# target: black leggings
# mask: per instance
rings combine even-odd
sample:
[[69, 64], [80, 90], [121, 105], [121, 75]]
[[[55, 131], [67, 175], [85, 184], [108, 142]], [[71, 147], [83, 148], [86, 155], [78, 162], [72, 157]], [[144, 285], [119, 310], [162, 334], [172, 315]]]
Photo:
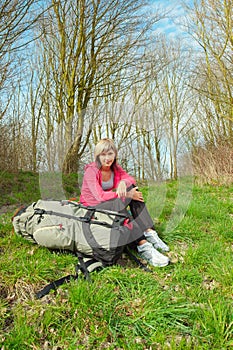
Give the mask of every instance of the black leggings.
[[114, 198], [116, 199], [105, 201], [96, 206], [98, 208], [115, 211], [129, 215], [128, 207], [129, 207], [132, 217], [133, 230], [133, 234], [135, 238], [135, 242], [137, 243], [144, 239], [145, 239], [144, 232], [146, 230], [154, 227], [153, 222], [151, 218], [145, 203], [127, 198], [123, 201], [119, 198]]

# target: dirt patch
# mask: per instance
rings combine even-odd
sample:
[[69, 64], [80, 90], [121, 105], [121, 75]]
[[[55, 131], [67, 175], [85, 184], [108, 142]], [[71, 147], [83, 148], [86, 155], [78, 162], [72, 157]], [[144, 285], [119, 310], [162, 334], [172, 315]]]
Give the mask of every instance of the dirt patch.
[[0, 216], [1, 214], [5, 214], [11, 212], [12, 212], [18, 208], [18, 206], [16, 205], [3, 205], [5, 206], [1, 206], [0, 209]]
[[8, 291], [6, 287], [2, 285], [0, 285], [0, 298], [2, 299], [6, 299], [8, 295]]

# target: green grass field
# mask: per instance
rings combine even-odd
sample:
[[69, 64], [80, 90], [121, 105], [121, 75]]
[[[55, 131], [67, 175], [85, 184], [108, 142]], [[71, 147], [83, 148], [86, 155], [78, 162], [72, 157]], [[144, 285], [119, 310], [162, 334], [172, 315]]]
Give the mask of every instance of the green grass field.
[[[173, 263], [164, 268], [152, 268], [153, 272], [148, 273], [140, 269], [124, 255], [123, 264], [104, 269], [100, 272], [92, 274], [92, 283], [88, 282], [82, 278], [62, 286], [58, 290], [39, 300], [35, 299], [35, 293], [52, 280], [74, 272], [75, 256], [52, 253], [46, 249], [31, 244], [12, 232], [11, 217], [14, 211], [12, 206], [36, 200], [39, 195], [37, 179], [31, 174], [24, 175], [19, 188], [17, 175], [4, 174], [0, 179], [1, 207], [11, 205], [0, 217], [0, 262], [1, 266], [0, 289], [0, 341], [2, 350], [15, 349], [51, 350], [66, 349], [138, 349], [147, 350], [206, 349], [219, 350], [232, 349], [233, 343], [233, 185], [226, 187], [200, 186], [187, 184], [183, 186], [177, 182], [168, 182], [157, 187], [145, 187], [143, 191], [156, 228], [160, 235], [169, 245], [171, 250], [168, 254]], [[75, 191], [71, 183], [69, 195]]]

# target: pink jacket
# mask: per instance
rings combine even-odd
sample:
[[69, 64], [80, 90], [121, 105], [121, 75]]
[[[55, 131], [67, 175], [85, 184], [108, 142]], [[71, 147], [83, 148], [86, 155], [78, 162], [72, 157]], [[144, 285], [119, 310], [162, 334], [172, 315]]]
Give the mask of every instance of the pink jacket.
[[112, 190], [116, 189], [120, 181], [123, 180], [126, 182], [127, 188], [132, 184], [136, 184], [135, 179], [122, 169], [122, 167], [117, 164], [115, 165], [113, 170], [114, 172], [114, 181], [113, 188], [109, 190], [105, 191], [102, 188], [102, 173], [98, 168], [95, 162], [93, 162], [85, 166], [85, 170], [84, 174], [82, 187], [81, 192], [80, 201], [83, 205], [90, 206], [94, 206], [102, 202], [110, 200], [118, 197], [117, 194]]

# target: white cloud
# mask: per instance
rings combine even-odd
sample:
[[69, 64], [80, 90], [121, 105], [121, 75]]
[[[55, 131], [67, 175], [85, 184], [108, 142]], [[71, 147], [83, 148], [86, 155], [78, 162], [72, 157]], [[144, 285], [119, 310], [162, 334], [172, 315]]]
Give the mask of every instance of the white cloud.
[[[187, 41], [187, 45], [192, 47], [195, 45], [194, 40], [192, 40], [185, 30], [185, 25], [187, 16], [183, 7], [180, 1], [176, 0], [154, 0], [154, 7], [157, 8], [166, 13], [166, 18], [162, 19], [156, 24], [154, 33], [157, 35], [162, 34], [166, 35], [170, 39], [181, 38], [185, 41]], [[193, 4], [191, 0], [182, 1], [182, 3], [189, 5]]]

